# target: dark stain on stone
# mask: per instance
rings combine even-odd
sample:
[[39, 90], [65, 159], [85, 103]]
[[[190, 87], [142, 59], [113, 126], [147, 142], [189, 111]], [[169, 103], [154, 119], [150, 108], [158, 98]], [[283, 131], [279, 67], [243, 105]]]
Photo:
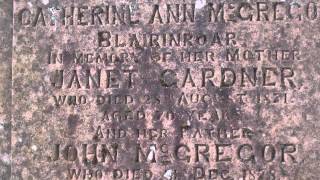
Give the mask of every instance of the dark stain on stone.
[[79, 125], [79, 121], [80, 121], [79, 115], [70, 115], [68, 118], [67, 122], [68, 124], [67, 123], [68, 129], [68, 134], [71, 135], [75, 133], [77, 125]]

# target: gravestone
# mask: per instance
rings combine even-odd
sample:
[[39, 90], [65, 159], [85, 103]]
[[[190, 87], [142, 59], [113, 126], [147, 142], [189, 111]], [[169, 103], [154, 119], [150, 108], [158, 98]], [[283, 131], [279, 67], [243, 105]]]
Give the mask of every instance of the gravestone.
[[13, 0], [13, 22], [10, 21], [10, 8], [3, 8], [7, 23], [12, 23], [12, 33], [9, 25], [0, 26], [7, 34], [3, 43], [12, 48], [12, 59], [10, 48], [4, 50], [8, 57], [3, 57], [2, 99], [5, 124], [1, 131], [5, 132], [1, 155], [1, 167], [4, 179], [159, 179], [229, 179], [237, 180], [280, 179], [297, 180], [318, 179], [320, 174], [319, 163], [319, 135], [320, 70], [319, 51], [320, 44], [319, 27], [320, 2], [314, 1], [260, 1], [172, 0], [164, 1], [136, 0], [126, 1], [80, 0], [76, 1], [60, 0], [33, 0], [23, 1]]

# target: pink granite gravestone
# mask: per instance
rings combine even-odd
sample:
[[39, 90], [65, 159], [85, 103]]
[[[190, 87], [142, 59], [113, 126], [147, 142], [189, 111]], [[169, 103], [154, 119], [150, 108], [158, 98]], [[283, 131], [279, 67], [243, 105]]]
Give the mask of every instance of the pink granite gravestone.
[[176, 0], [161, 1], [141, 0], [80, 0], [76, 1], [62, 0], [14, 0], [0, 2], [1, 35], [0, 76], [1, 87], [0, 96], [0, 171], [1, 179], [59, 180], [63, 179], [146, 180], [185, 180], [202, 179], [255, 180], [317, 180], [320, 175], [319, 155], [320, 79], [320, 24], [320, 3], [316, 1], [258, 1]]

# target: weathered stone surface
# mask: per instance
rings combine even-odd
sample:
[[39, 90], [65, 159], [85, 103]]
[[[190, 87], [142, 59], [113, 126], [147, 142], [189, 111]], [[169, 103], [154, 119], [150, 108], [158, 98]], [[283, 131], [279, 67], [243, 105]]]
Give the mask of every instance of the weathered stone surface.
[[[319, 100], [320, 64], [318, 59], [320, 42], [318, 17], [320, 6], [319, 2], [281, 1], [181, 1], [177, 0], [163, 1], [41, 0], [20, 1], [14, 0], [14, 21], [12, 75], [13, 80], [12, 109], [12, 179], [80, 179], [133, 179], [316, 179], [320, 176], [319, 161]], [[75, 14], [68, 17], [73, 9]], [[67, 18], [60, 18], [67, 14]]]
[[9, 179], [11, 172], [11, 158], [10, 154], [11, 144], [11, 83], [12, 85], [11, 76], [11, 71], [12, 49], [12, 24], [13, 16], [12, 18], [13, 11], [12, 2], [8, 1], [0, 1], [0, 85], [1, 83], [0, 90], [0, 175], [1, 179]]

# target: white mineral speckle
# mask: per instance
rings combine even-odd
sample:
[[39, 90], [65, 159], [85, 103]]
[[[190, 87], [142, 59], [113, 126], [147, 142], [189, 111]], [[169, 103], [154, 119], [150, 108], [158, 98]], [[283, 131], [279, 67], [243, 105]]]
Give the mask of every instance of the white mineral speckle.
[[155, 152], [156, 149], [155, 146], [150, 146], [150, 153], [148, 155], [147, 160], [150, 161], [153, 159]]
[[4, 154], [0, 156], [1, 161], [7, 165], [11, 164], [10, 163], [10, 158], [8, 154]]
[[173, 170], [170, 169], [166, 171], [164, 175], [165, 178], [169, 180], [171, 179], [173, 174]]
[[187, 120], [187, 126], [191, 126], [191, 124], [190, 120]]
[[45, 5], [49, 4], [49, 0], [41, 0], [41, 2]]
[[198, 9], [199, 9], [203, 8], [206, 4], [206, 0], [196, 0], [195, 4], [195, 8]]
[[31, 2], [29, 2], [27, 3], [29, 7], [32, 7], [33, 6]]
[[34, 151], [38, 151], [36, 150], [38, 149], [36, 145], [34, 145], [30, 148]]

